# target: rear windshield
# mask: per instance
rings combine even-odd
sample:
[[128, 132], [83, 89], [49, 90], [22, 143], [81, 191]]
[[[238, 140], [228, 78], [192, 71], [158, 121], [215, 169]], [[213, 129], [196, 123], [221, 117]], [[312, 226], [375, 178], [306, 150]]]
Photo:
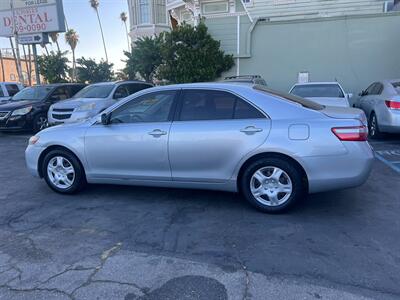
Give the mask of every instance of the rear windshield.
[[342, 90], [339, 85], [335, 84], [313, 84], [305, 85], [307, 84], [303, 85], [300, 85], [296, 86], [292, 89], [291, 93], [300, 97], [310, 98], [315, 97], [321, 97], [326, 98], [324, 97], [337, 98], [343, 98], [345, 97]]
[[282, 92], [275, 91], [261, 85], [256, 85], [255, 84], [254, 89], [261, 91], [274, 96], [278, 97], [287, 101], [293, 102], [299, 104], [304, 107], [309, 109], [316, 110], [322, 110], [326, 107], [324, 106], [309, 100], [299, 97], [295, 95]]
[[81, 90], [76, 94], [75, 94], [73, 98], [107, 98], [110, 94], [114, 88], [116, 86], [113, 84], [104, 84], [100, 85], [90, 85], [86, 87]]
[[397, 93], [400, 95], [400, 82], [396, 82], [392, 83], [393, 86]]

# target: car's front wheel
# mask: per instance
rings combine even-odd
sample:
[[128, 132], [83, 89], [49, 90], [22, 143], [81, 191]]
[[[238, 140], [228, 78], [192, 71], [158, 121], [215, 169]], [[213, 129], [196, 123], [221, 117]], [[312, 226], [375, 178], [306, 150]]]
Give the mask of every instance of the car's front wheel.
[[59, 193], [68, 194], [76, 193], [84, 187], [86, 183], [86, 180], [84, 170], [76, 156], [67, 151], [61, 149], [50, 151], [44, 158], [42, 166], [42, 173], [45, 180], [51, 189]]
[[282, 158], [263, 158], [252, 163], [244, 170], [241, 180], [241, 191], [243, 195], [248, 201], [252, 205], [260, 211], [268, 213], [280, 213], [286, 211], [305, 195], [306, 189], [304, 180], [301, 171], [289, 161]]
[[48, 127], [48, 123], [47, 116], [45, 115], [37, 115], [33, 120], [33, 132], [36, 133]]

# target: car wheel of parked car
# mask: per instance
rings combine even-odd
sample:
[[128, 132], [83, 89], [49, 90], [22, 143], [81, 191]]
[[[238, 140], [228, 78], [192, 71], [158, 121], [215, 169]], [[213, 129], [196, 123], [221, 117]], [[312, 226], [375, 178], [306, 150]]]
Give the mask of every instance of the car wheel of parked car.
[[373, 112], [370, 117], [369, 124], [368, 122], [369, 136], [373, 139], [377, 139], [381, 138], [382, 135], [379, 129], [379, 126], [377, 118], [375, 113]]
[[33, 131], [36, 133], [48, 127], [48, 121], [46, 116], [44, 115], [39, 115], [35, 117], [33, 121]]
[[50, 151], [44, 158], [42, 166], [42, 173], [46, 181], [50, 188], [57, 192], [65, 194], [72, 194], [77, 192], [85, 186], [86, 180], [83, 168], [75, 155], [62, 149]]
[[279, 213], [287, 210], [297, 201], [303, 197], [306, 191], [301, 171], [290, 162], [280, 158], [263, 158], [250, 164], [244, 172], [241, 181], [241, 191], [244, 196], [254, 207], [263, 212], [270, 213]]

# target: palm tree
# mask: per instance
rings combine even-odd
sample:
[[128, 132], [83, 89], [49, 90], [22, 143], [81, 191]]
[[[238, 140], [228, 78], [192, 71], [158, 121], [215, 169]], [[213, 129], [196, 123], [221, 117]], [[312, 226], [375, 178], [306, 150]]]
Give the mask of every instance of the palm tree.
[[55, 32], [53, 32], [49, 34], [50, 37], [53, 43], [55, 43], [57, 46], [58, 52], [62, 52], [60, 51], [60, 47], [58, 41], [59, 33]]
[[107, 52], [106, 45], [104, 37], [104, 35], [98, 10], [99, 4], [99, 0], [89, 0], [91, 6], [96, 12], [98, 20], [99, 25], [101, 32], [103, 43], [104, 50], [105, 52], [106, 62], [108, 62], [108, 57]]
[[72, 78], [72, 81], [75, 81], [76, 75], [76, 67], [75, 50], [77, 45], [79, 41], [79, 36], [75, 30], [73, 29], [69, 29], [65, 34], [65, 39], [68, 44], [71, 48], [73, 57]]
[[125, 27], [127, 40], [128, 46], [128, 51], [130, 51], [131, 47], [129, 40], [129, 35], [127, 25], [127, 18], [128, 20], [127, 14], [126, 12], [122, 12], [120, 15], [120, 18], [123, 23], [124, 23]]

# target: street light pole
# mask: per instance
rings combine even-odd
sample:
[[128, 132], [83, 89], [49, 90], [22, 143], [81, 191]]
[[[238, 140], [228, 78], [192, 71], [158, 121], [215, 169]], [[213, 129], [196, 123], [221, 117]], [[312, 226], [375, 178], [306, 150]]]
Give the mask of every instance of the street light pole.
[[10, 0], [10, 4], [12, 13], [13, 33], [15, 40], [17, 63], [17, 71], [19, 79], [19, 80], [23, 85], [24, 83], [24, 79], [21, 66], [21, 62], [20, 55], [18, 39], [18, 32], [15, 21], [14, 1], [15, 0]]

